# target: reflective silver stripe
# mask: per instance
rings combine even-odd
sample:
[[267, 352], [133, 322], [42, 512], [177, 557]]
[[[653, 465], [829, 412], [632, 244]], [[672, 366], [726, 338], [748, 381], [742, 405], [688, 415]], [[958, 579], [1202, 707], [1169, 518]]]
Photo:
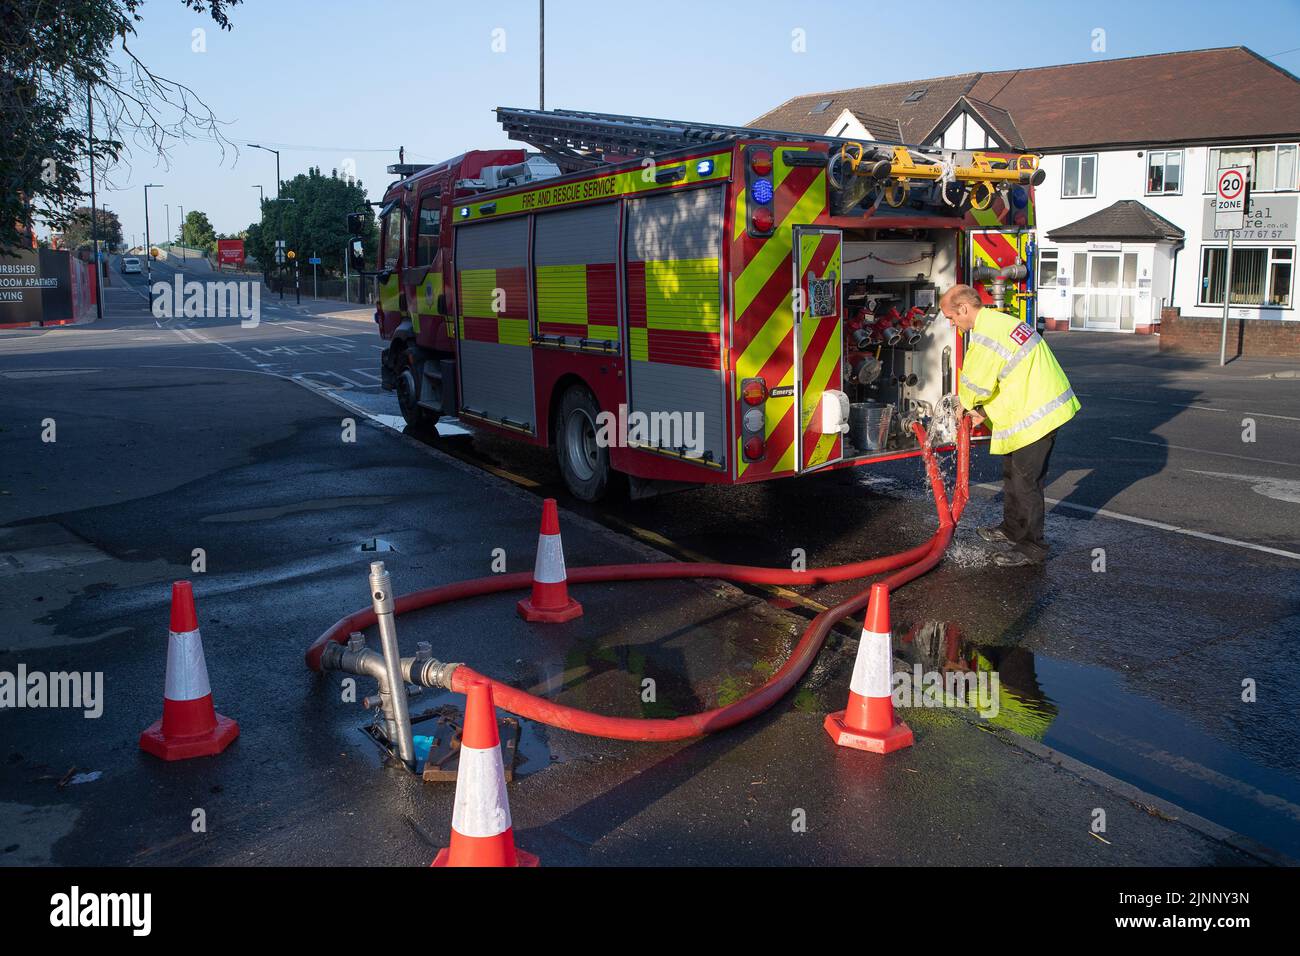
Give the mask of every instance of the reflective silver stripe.
[[976, 385], [968, 379], [965, 373], [960, 374], [960, 383], [965, 387], [980, 397], [988, 397], [992, 395], [992, 391]]
[[1007, 361], [998, 375], [999, 382], [1009, 375], [1024, 358], [1039, 344], [1043, 341], [1038, 333], [1034, 332], [1031, 336]]
[[981, 345], [993, 351], [1005, 360], [1010, 358], [1011, 352], [1004, 346], [995, 340], [976, 332], [971, 331], [970, 336], [972, 343]]
[[1010, 428], [994, 430], [991, 437], [995, 440], [1005, 439], [1030, 427], [1075, 397], [1072, 388], [1068, 388], [1065, 392], [1021, 420]]

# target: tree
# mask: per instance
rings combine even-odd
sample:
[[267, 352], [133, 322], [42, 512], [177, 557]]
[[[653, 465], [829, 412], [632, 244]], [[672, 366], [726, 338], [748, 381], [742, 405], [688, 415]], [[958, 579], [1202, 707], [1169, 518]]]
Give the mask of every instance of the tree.
[[[326, 271], [342, 275], [344, 250], [349, 238], [346, 219], [349, 213], [364, 212], [367, 224], [367, 238], [375, 234], [373, 214], [367, 202], [364, 186], [359, 180], [339, 176], [335, 170], [325, 177], [319, 168], [310, 168], [306, 174], [300, 174], [282, 184], [280, 202], [269, 198], [263, 202], [263, 222], [249, 224], [245, 250], [268, 270], [275, 266], [275, 240], [281, 239], [304, 261], [313, 254], [319, 256]], [[374, 244], [370, 240], [366, 246], [373, 256]]]
[[[97, 176], [110, 176], [129, 139], [165, 160], [169, 145], [197, 134], [211, 136], [223, 149], [230, 144], [221, 133], [219, 120], [194, 91], [182, 83], [154, 74], [129, 48], [144, 0], [3, 0], [0, 4], [0, 104], [0, 248], [0, 255], [31, 245], [27, 238], [38, 218], [57, 229], [65, 227], [85, 194], [80, 184], [81, 164], [93, 154]], [[180, 0], [188, 9], [210, 16], [219, 29], [230, 29], [227, 11], [243, 0]], [[95, 136], [91, 138], [86, 124], [88, 95], [94, 104]]]
[[[83, 245], [90, 245], [92, 241], [92, 220], [90, 206], [79, 206], [72, 211], [64, 228], [64, 241], [66, 248], [75, 249]], [[122, 228], [117, 214], [107, 209], [97, 208], [95, 218], [98, 228], [98, 238], [104, 248], [111, 248], [122, 243]]]
[[215, 250], [216, 235], [208, 218], [203, 211], [193, 210], [186, 214], [182, 230], [182, 243], [193, 248], [199, 248], [209, 253]]

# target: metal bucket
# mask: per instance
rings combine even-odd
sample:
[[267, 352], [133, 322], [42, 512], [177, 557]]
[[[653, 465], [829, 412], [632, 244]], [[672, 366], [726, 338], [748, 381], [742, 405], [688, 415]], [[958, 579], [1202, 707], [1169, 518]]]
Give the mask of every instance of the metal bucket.
[[879, 402], [853, 403], [850, 407], [850, 440], [857, 449], [872, 452], [884, 450], [888, 439], [893, 407]]

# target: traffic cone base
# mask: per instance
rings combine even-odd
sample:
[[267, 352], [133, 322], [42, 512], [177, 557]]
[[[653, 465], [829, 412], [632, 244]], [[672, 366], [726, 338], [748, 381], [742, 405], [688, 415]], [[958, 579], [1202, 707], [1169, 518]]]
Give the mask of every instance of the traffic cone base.
[[531, 597], [518, 601], [517, 610], [520, 616], [528, 622], [561, 623], [575, 619], [583, 615], [583, 608], [579, 602], [571, 598], [565, 604], [558, 608], [537, 607]]
[[161, 718], [140, 734], [139, 745], [141, 749], [163, 760], [170, 761], [220, 754], [240, 734], [237, 721], [215, 713], [215, 725], [209, 732], [187, 737], [164, 737]]
[[[467, 837], [452, 831], [451, 846], [440, 849], [431, 866], [436, 868], [453, 867], [512, 867], [535, 868], [540, 867], [540, 859], [536, 856], [513, 845], [513, 829], [506, 831], [510, 838], [508, 852], [502, 852], [503, 847], [500, 839]], [[452, 862], [453, 854], [457, 862]]]
[[914, 745], [914, 734], [904, 722], [899, 721], [883, 733], [875, 733], [852, 728], [845, 721], [846, 711], [840, 711], [827, 716], [824, 722], [825, 728], [837, 745], [881, 754], [885, 754]]

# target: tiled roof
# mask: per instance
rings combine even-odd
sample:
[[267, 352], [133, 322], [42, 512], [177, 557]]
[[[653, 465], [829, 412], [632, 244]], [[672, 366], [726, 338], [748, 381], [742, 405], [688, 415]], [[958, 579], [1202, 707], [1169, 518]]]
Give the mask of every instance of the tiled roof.
[[1184, 230], [1136, 200], [1121, 200], [1099, 211], [1053, 230], [1047, 234], [1047, 238], [1054, 242], [1100, 240], [1134, 240], [1139, 241], [1176, 240], [1184, 238]]
[[[898, 122], [903, 142], [924, 146], [940, 132], [936, 128], [965, 96], [971, 108], [1013, 148], [1047, 151], [1084, 147], [1286, 139], [1300, 138], [1300, 79], [1241, 46], [985, 73], [969, 73], [798, 96], [753, 120], [752, 126], [819, 134], [826, 132], [826, 113], [845, 109]], [[825, 112], [809, 112], [827, 98], [831, 101]]]

